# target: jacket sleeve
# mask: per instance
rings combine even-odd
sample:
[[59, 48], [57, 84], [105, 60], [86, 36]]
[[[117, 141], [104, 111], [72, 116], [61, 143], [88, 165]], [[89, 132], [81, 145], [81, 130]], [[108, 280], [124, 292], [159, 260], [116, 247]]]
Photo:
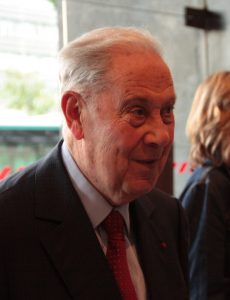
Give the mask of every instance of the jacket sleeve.
[[187, 212], [189, 223], [190, 236], [189, 257], [190, 296], [192, 300], [202, 300], [211, 299], [215, 294], [215, 299], [220, 300], [225, 299], [226, 286], [226, 282], [229, 282], [225, 271], [226, 265], [226, 215], [227, 209], [225, 200], [229, 197], [229, 193], [224, 188], [222, 179], [217, 176], [214, 178], [209, 176], [206, 181], [196, 182], [187, 186], [181, 197], [182, 204]]
[[190, 235], [189, 248], [189, 273], [190, 295], [190, 300], [206, 300], [207, 290], [207, 256], [205, 238], [207, 210], [207, 198], [204, 198], [204, 186], [198, 185], [194, 185], [187, 188], [182, 195], [181, 200], [187, 214], [189, 222], [189, 231]]

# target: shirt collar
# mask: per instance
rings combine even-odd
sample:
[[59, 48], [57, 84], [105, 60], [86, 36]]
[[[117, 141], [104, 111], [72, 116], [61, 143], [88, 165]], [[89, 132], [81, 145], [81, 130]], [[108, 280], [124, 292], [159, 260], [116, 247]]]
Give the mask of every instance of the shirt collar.
[[[78, 167], [71, 154], [65, 142], [63, 142], [62, 149], [62, 156], [64, 164], [70, 177], [72, 183], [76, 191], [77, 192], [84, 207], [95, 230], [100, 224], [106, 218], [113, 208], [110, 204], [94, 187], [87, 179], [83, 174]], [[128, 232], [130, 231], [129, 204], [125, 204], [115, 209], [121, 213], [125, 221]]]

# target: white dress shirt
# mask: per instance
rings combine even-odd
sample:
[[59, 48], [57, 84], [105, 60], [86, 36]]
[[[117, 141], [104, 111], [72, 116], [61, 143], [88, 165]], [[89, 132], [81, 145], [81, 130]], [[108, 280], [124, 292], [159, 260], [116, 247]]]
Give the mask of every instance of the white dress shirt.
[[[64, 163], [73, 185], [78, 194], [87, 213], [94, 229], [103, 251], [106, 253], [107, 245], [107, 238], [106, 234], [101, 225], [104, 219], [106, 218], [113, 208], [106, 200], [93, 186], [82, 173], [73, 159], [69, 150], [65, 142], [64, 142], [62, 146], [62, 155]], [[130, 229], [129, 209], [129, 205], [128, 204], [115, 208], [120, 212], [123, 217], [125, 221], [126, 227], [125, 237], [126, 241], [126, 249], [128, 264], [132, 280], [137, 294], [138, 300], [146, 300], [146, 290], [144, 278], [138, 259], [137, 254], [134, 243], [131, 238]]]

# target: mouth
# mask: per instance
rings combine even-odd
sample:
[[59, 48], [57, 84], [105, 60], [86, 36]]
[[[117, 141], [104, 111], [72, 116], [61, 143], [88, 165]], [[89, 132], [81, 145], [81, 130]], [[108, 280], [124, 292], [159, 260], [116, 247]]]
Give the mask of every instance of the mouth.
[[157, 162], [155, 161], [158, 161], [158, 159], [144, 159], [142, 160], [135, 160], [136, 163], [149, 166], [155, 165], [153, 164]]

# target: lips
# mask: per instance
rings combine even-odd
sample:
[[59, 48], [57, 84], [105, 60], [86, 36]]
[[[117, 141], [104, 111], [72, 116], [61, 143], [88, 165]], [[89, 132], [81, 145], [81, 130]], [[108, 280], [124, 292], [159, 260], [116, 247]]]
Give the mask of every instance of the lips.
[[158, 162], [159, 158], [155, 158], [153, 159], [135, 159], [134, 161], [137, 163], [145, 165], [153, 165], [157, 160]]
[[157, 160], [153, 160], [152, 159], [148, 160], [136, 160], [136, 162], [144, 164], [151, 164], [155, 162]]

